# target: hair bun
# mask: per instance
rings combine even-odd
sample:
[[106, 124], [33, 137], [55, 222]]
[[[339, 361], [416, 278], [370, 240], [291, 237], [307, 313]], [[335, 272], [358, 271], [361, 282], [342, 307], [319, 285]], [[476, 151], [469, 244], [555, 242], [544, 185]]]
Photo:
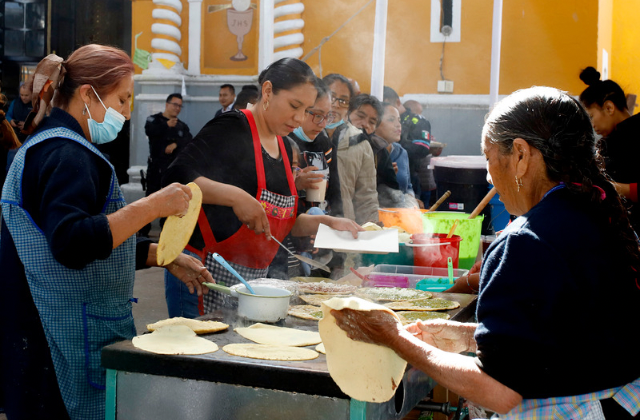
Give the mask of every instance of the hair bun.
[[600, 81], [601, 74], [593, 67], [590, 66], [581, 71], [579, 78], [587, 85], [590, 86], [595, 84]]

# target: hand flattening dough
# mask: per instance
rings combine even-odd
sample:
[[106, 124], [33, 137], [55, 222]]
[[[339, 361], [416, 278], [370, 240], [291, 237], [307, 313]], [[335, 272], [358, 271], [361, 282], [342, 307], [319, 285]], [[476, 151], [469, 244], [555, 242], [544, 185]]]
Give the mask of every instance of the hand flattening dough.
[[319, 321], [319, 330], [326, 352], [326, 359], [330, 375], [343, 392], [356, 400], [380, 403], [390, 400], [393, 396], [404, 375], [407, 363], [392, 350], [382, 346], [351, 340], [343, 330], [337, 326], [335, 319], [330, 313], [331, 309], [340, 310], [344, 308], [367, 311], [382, 310], [390, 313], [397, 317], [389, 308], [355, 297], [348, 298], [336, 298], [322, 302], [322, 307], [324, 318]]

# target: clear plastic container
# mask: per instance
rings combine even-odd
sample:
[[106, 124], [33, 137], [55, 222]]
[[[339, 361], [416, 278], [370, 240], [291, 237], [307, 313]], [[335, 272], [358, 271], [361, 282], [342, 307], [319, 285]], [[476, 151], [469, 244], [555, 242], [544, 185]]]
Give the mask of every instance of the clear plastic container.
[[[427, 267], [381, 264], [374, 267], [369, 277], [375, 275], [378, 282], [384, 281], [385, 276], [389, 278], [386, 282], [391, 283], [393, 278], [403, 277], [407, 278], [407, 288], [415, 288], [420, 283], [420, 290], [436, 291], [437, 292], [445, 290], [453, 286], [449, 281], [447, 268], [437, 267]], [[466, 269], [453, 269], [453, 279], [466, 275], [470, 271]], [[394, 286], [398, 288], [403, 286]]]

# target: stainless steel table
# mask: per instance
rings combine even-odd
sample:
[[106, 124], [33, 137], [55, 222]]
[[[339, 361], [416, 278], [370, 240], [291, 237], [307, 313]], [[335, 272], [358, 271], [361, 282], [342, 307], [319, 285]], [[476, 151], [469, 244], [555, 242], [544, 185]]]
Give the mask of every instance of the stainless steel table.
[[[166, 420], [183, 419], [195, 420], [214, 419], [348, 419], [352, 420], [377, 419], [401, 419], [436, 386], [434, 381], [422, 372], [409, 365], [394, 398], [384, 403], [367, 403], [351, 399], [341, 391], [330, 377], [324, 354], [311, 361], [268, 361], [232, 356], [221, 350], [224, 344], [250, 342], [233, 331], [235, 327], [254, 324], [236, 317], [235, 310], [223, 310], [203, 318], [219, 320], [231, 325], [227, 331], [202, 336], [218, 344], [220, 350], [206, 355], [159, 355], [136, 349], [129, 340], [117, 343], [103, 348], [102, 362], [107, 371], [107, 420], [124, 419], [128, 420], [143, 419]], [[475, 296], [460, 294], [440, 294], [445, 298], [459, 301], [462, 307], [449, 312], [453, 320], [466, 321], [472, 319], [475, 308]], [[276, 325], [317, 331], [317, 322], [290, 317]]]

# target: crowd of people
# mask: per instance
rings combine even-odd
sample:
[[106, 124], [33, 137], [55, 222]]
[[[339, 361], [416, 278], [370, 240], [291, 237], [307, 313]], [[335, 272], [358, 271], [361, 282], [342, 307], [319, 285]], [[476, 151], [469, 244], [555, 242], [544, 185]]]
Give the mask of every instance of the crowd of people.
[[[129, 57], [120, 49], [92, 44], [79, 48], [65, 60], [51, 54], [38, 66], [35, 74], [57, 66], [59, 71], [47, 74], [56, 95], [46, 95], [27, 84], [11, 116], [0, 113], [3, 143], [16, 150], [2, 193], [0, 312], [0, 390], [9, 419], [51, 418], [104, 419], [105, 370], [100, 365], [101, 347], [135, 335], [131, 310], [134, 270], [156, 264], [156, 244], [139, 232], [155, 219], [185, 214], [192, 194], [186, 184], [194, 181], [204, 193], [201, 216], [184, 252], [165, 269], [166, 298], [170, 316], [197, 317], [231, 304], [223, 295], [201, 286], [206, 281], [230, 286], [238, 282], [212, 258], [217, 252], [247, 279], [266, 277], [277, 266], [279, 279], [290, 275], [290, 264], [273, 238], [296, 247], [295, 238], [310, 238], [321, 223], [356, 236], [365, 222], [377, 222], [379, 207], [424, 207], [431, 199], [432, 185], [419, 181], [428, 176], [432, 125], [418, 111], [419, 103], [401, 103], [397, 92], [386, 86], [383, 100], [357, 91], [352, 80], [335, 72], [319, 79], [305, 62], [290, 57], [276, 61], [260, 73], [257, 86], [244, 86], [237, 96], [232, 84], [220, 87], [220, 111], [194, 137], [179, 116], [183, 103], [180, 94], [168, 95], [164, 111], [149, 117], [145, 127], [150, 147], [146, 198], [125, 204], [113, 167], [95, 146], [113, 141], [130, 115], [134, 67]], [[631, 162], [636, 119], [629, 114], [622, 90], [613, 81], [600, 81], [596, 70], [586, 69], [581, 78], [590, 86], [576, 99], [556, 89], [541, 87], [517, 91], [499, 103], [488, 115], [480, 139], [489, 177], [510, 214], [519, 216], [489, 248], [478, 273], [456, 281], [455, 291], [479, 293], [475, 323], [424, 320], [404, 327], [386, 311], [332, 311], [339, 325], [351, 338], [387, 346], [442, 385], [510, 420], [552, 414], [566, 418], [634, 418], [640, 409], [640, 359], [634, 356], [640, 346], [638, 326], [640, 251], [634, 227], [637, 192], [636, 167]], [[43, 98], [51, 112], [32, 121], [30, 137], [17, 138], [31, 98]]]

